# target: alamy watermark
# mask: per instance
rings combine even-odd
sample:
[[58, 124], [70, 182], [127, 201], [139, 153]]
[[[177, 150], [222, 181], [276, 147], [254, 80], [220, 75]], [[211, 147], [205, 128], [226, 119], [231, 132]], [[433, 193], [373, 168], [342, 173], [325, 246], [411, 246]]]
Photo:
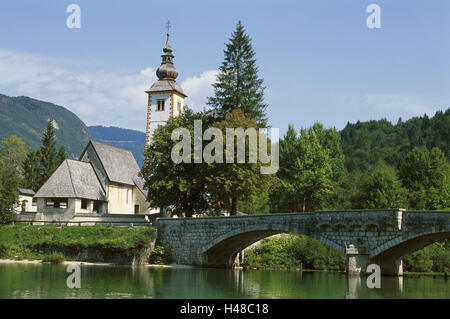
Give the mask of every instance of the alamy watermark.
[[69, 264], [66, 270], [67, 273], [71, 273], [67, 278], [66, 283], [67, 287], [72, 289], [73, 288], [81, 288], [81, 273], [80, 266], [77, 264]]
[[369, 264], [367, 268], [367, 273], [371, 273], [368, 277], [366, 281], [366, 283], [367, 287], [371, 289], [374, 288], [381, 288], [381, 270], [379, 265], [375, 264]]
[[[191, 163], [193, 158], [193, 163], [224, 163], [224, 149], [225, 151], [225, 163], [234, 163], [236, 158], [236, 163], [246, 163], [246, 143], [248, 146], [248, 163], [257, 163], [259, 158], [260, 163], [269, 165], [260, 167], [260, 174], [273, 174], [277, 172], [279, 168], [279, 128], [270, 128], [270, 138], [271, 142], [270, 155], [268, 153], [268, 139], [267, 135], [268, 129], [264, 128], [257, 130], [254, 128], [226, 128], [225, 133], [225, 150], [224, 145], [223, 133], [221, 129], [214, 127], [207, 128], [203, 134], [202, 120], [194, 120], [194, 152], [192, 155], [191, 138], [191, 132], [186, 128], [177, 128], [172, 131], [171, 138], [174, 142], [182, 138], [172, 149], [171, 154], [171, 158], [174, 163], [178, 164], [182, 162], [187, 163]], [[202, 149], [203, 142], [212, 140]], [[235, 158], [235, 144], [237, 153]], [[248, 143], [246, 142], [248, 137]]]
[[66, 22], [67, 29], [68, 28], [72, 29], [75, 28], [81, 28], [81, 9], [79, 5], [75, 4], [71, 4], [67, 6], [66, 11], [68, 13], [72, 13], [67, 17]]
[[367, 6], [366, 11], [366, 12], [371, 14], [367, 17], [366, 24], [369, 29], [374, 29], [374, 28], [378, 29], [381, 28], [381, 9], [379, 5], [375, 4], [371, 4]]

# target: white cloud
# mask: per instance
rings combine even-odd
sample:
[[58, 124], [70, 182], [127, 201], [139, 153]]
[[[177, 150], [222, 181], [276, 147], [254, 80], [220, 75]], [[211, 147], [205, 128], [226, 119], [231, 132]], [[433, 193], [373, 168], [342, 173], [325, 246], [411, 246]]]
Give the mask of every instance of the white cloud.
[[[64, 106], [76, 114], [88, 125], [97, 125], [116, 126], [144, 131], [145, 126], [147, 95], [143, 92], [157, 79], [154, 69], [150, 67], [146, 68], [135, 74], [122, 75], [101, 71], [86, 71], [82, 68], [77, 68], [78, 64], [83, 64], [83, 62], [44, 57], [0, 49], [0, 93], [10, 95], [23, 95]], [[214, 94], [211, 85], [215, 80], [216, 71], [206, 71], [200, 75], [185, 79], [181, 84], [185, 92], [188, 96], [187, 104], [197, 110], [205, 105], [206, 97]]]
[[199, 111], [208, 106], [206, 104], [207, 97], [214, 95], [214, 90], [212, 84], [216, 82], [217, 70], [210, 70], [204, 72], [199, 76], [195, 76], [185, 79], [181, 84], [183, 91], [189, 96], [186, 100], [186, 104], [191, 108], [197, 111]]

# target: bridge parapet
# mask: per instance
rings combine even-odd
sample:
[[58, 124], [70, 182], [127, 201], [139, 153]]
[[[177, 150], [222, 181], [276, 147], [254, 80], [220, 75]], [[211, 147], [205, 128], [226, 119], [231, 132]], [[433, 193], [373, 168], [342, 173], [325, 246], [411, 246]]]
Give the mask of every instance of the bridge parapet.
[[[450, 212], [412, 212], [401, 209], [379, 210], [326, 211], [322, 212], [219, 217], [189, 218], [174, 219], [166, 218], [158, 219], [156, 225], [158, 229], [158, 244], [169, 248], [175, 261], [180, 264], [227, 267], [231, 266], [237, 253], [256, 241], [271, 235], [288, 232], [305, 235], [315, 239], [349, 256], [349, 265], [355, 264], [355, 269], [349, 268], [349, 272], [360, 272], [369, 261], [377, 260], [388, 268], [393, 268], [392, 272], [400, 272], [398, 261], [406, 250], [401, 244], [419, 236], [428, 236], [432, 234], [439, 234], [430, 239], [445, 238], [450, 234]], [[386, 257], [394, 260], [394, 266], [385, 263]], [[417, 245], [408, 245], [415, 249]]]

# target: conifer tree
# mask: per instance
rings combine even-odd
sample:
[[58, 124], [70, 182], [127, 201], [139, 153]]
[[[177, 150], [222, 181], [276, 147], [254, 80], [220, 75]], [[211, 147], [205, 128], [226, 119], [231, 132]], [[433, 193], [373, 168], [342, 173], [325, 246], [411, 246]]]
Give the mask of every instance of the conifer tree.
[[57, 166], [58, 166], [68, 157], [64, 147], [63, 145], [58, 149], [57, 158]]
[[215, 93], [215, 97], [209, 97], [207, 103], [212, 106], [215, 114], [220, 120], [224, 119], [226, 114], [231, 112], [237, 108], [242, 109], [246, 117], [255, 119], [259, 127], [267, 127], [267, 120], [265, 112], [267, 106], [264, 102], [264, 94], [263, 79], [258, 77], [258, 69], [256, 65], [255, 53], [252, 48], [250, 37], [246, 34], [245, 30], [240, 20], [227, 45], [224, 53], [225, 57], [223, 62], [219, 69], [216, 83], [213, 85]]
[[58, 153], [56, 149], [55, 133], [54, 132], [53, 121], [50, 119], [47, 123], [46, 130], [42, 139], [42, 147], [35, 151], [27, 153], [27, 156], [23, 162], [24, 181], [23, 186], [37, 191], [48, 179], [54, 172], [65, 158], [67, 158], [67, 155], [63, 146], [60, 147]]
[[50, 119], [47, 123], [47, 127], [43, 137], [42, 143], [43, 145], [41, 149], [41, 160], [43, 171], [42, 178], [44, 183], [51, 175], [56, 169], [58, 165], [58, 157], [56, 149], [55, 133], [54, 132], [53, 121]]

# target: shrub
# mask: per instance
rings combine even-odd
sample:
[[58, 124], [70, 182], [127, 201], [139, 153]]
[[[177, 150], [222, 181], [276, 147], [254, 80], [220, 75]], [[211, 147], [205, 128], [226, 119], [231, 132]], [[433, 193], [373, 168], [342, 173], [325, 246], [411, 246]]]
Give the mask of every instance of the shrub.
[[172, 261], [171, 255], [169, 249], [166, 248], [162, 246], [156, 246], [153, 250], [151, 254], [149, 259], [149, 263], [153, 264], [157, 264], [161, 265], [170, 264]]
[[292, 235], [268, 238], [264, 240], [262, 244], [250, 250], [247, 250], [244, 255], [244, 266], [260, 268], [299, 268], [302, 263], [304, 269], [317, 270], [345, 270], [345, 256], [338, 252], [313, 239], [304, 236]]

